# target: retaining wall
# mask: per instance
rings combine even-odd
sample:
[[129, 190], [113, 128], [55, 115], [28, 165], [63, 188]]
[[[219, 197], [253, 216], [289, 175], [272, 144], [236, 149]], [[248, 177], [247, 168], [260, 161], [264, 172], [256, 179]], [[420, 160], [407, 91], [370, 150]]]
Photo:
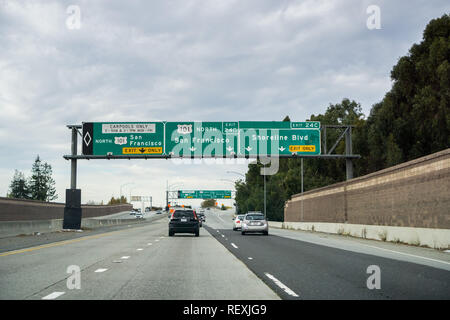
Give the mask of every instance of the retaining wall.
[[[64, 203], [45, 202], [33, 200], [12, 199], [10, 198], [0, 197], [0, 221], [21, 221], [59, 219], [63, 219], [64, 215]], [[132, 204], [122, 204], [120, 205], [82, 205], [82, 218], [86, 218], [102, 216], [130, 210], [132, 209]]]
[[450, 229], [450, 148], [446, 150], [360, 177], [303, 193], [295, 195], [285, 205], [284, 222], [310, 222], [343, 223], [362, 225], [379, 225], [404, 227], [427, 228]]

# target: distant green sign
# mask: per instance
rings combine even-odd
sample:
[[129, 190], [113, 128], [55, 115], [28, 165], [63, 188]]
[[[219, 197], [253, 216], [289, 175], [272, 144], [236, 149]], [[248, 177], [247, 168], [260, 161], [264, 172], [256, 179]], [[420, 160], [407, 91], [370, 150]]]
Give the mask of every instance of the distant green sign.
[[317, 155], [321, 153], [320, 122], [245, 121], [237, 122], [127, 122], [83, 123], [83, 154], [108, 156], [121, 155], [156, 155], [178, 157], [228, 157], [238, 155], [290, 155], [294, 153], [298, 155], [306, 154], [311, 155]]
[[178, 198], [183, 199], [231, 199], [231, 191], [229, 190], [179, 190], [178, 193]]

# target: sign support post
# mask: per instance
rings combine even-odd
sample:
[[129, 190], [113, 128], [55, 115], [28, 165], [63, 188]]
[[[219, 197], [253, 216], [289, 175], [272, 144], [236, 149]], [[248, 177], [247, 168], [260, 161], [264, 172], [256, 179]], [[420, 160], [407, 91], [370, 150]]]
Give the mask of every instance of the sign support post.
[[82, 215], [81, 200], [81, 189], [76, 189], [77, 175], [77, 140], [78, 128], [81, 128], [81, 126], [71, 125], [67, 127], [72, 130], [71, 153], [75, 157], [71, 159], [71, 178], [70, 189], [66, 189], [66, 201], [64, 211], [63, 230], [79, 230], [81, 227], [81, 219]]
[[[71, 159], [71, 189], [76, 189], [77, 171], [77, 159]], [[77, 131], [76, 127], [72, 127], [72, 136], [71, 149], [72, 155], [77, 155]]]
[[[346, 156], [347, 155], [351, 155], [352, 153], [352, 137], [351, 139], [352, 127], [350, 126], [349, 125], [348, 129], [345, 134]], [[353, 178], [353, 166], [352, 159], [350, 158], [346, 158], [346, 180], [349, 180]]]

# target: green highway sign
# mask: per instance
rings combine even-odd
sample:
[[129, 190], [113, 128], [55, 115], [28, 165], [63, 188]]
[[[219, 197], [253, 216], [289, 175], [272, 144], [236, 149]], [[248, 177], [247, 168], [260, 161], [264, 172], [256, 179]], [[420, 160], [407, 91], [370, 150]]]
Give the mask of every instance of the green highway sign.
[[83, 155], [90, 155], [147, 155], [151, 154], [155, 155], [162, 155], [164, 152], [164, 123], [160, 122], [123, 122], [119, 123], [113, 122], [106, 122], [102, 123], [83, 123]]
[[190, 155], [199, 156], [231, 156], [236, 154], [238, 145], [238, 122], [166, 122], [166, 141], [165, 148], [166, 154], [174, 156], [183, 156]]
[[224, 157], [255, 155], [268, 155], [272, 156], [298, 154], [317, 155], [321, 153], [320, 122], [247, 121], [223, 122], [162, 122], [125, 122], [83, 123], [83, 155], [113, 156], [118, 155], [149, 155], [179, 157]]
[[321, 153], [320, 144], [320, 122], [291, 122], [275, 121], [245, 122], [239, 122], [240, 136], [239, 140], [240, 144], [239, 154], [246, 155], [289, 155], [293, 153], [317, 155]]
[[183, 199], [231, 199], [231, 191], [229, 190], [178, 190], [178, 198]]

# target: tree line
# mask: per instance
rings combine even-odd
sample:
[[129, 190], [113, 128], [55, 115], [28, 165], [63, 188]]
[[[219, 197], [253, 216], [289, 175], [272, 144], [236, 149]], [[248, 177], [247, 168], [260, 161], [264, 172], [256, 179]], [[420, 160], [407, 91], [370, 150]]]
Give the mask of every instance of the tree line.
[[[418, 44], [413, 45], [406, 56], [401, 57], [391, 71], [392, 87], [380, 102], [373, 105], [366, 120], [359, 102], [345, 98], [339, 103], [329, 105], [324, 114], [311, 115], [309, 121], [320, 121], [322, 125], [355, 125], [352, 131], [353, 153], [362, 155], [360, 159], [353, 160], [355, 177], [363, 175], [449, 148], [450, 144], [450, 16], [446, 14], [439, 18], [431, 20], [423, 32], [423, 40]], [[293, 195], [301, 192], [301, 159], [280, 159], [279, 171], [276, 175], [266, 176], [267, 216], [269, 220], [283, 221], [285, 201]], [[334, 159], [304, 158], [304, 192], [313, 189], [344, 181], [346, 177], [345, 159]], [[249, 165], [244, 181], [240, 179], [236, 184], [236, 201], [239, 213], [244, 213], [248, 211], [263, 211], [263, 178], [260, 174], [261, 163], [255, 163]], [[337, 139], [341, 133], [338, 128], [334, 131], [327, 129], [327, 146], [331, 146]], [[345, 153], [345, 142], [341, 141], [336, 148], [336, 153]], [[283, 121], [291, 121], [287, 115]]]
[[45, 201], [51, 201], [57, 199], [58, 195], [56, 194], [55, 181], [52, 177], [52, 168], [50, 164], [43, 162], [38, 155], [33, 163], [31, 171], [31, 176], [28, 178], [21, 172], [16, 169], [14, 175], [9, 187], [9, 191], [7, 197], [11, 198], [36, 200]]

